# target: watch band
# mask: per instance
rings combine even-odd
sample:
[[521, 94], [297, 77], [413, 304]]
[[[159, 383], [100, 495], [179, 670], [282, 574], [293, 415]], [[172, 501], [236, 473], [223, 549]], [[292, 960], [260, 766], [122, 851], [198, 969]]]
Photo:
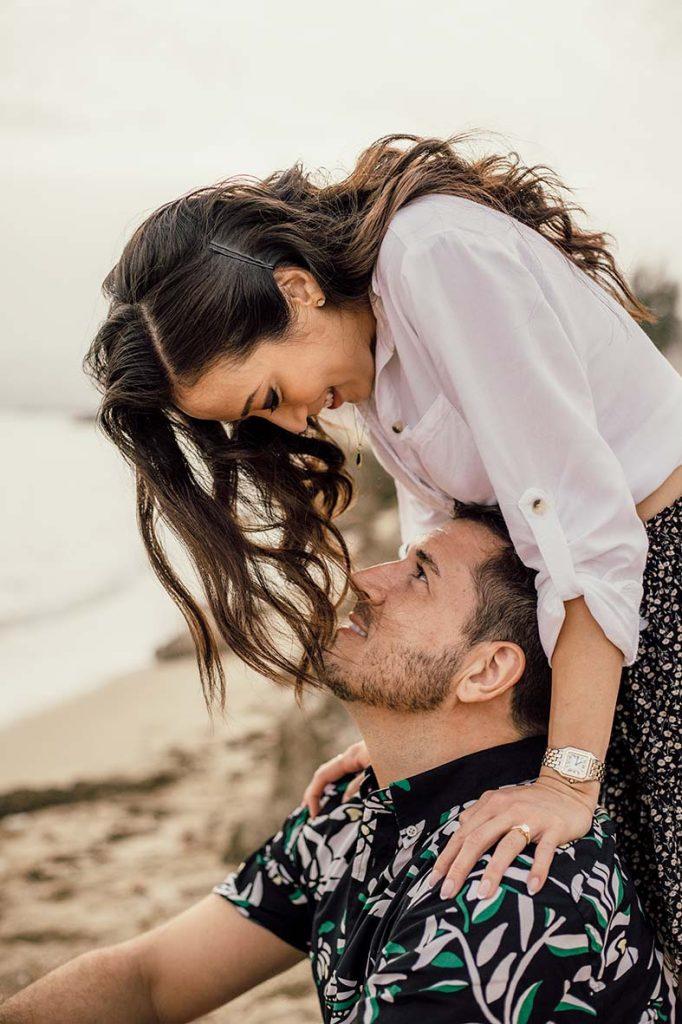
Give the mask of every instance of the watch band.
[[[542, 760], [542, 766], [550, 767], [568, 780], [570, 784], [586, 781], [596, 781], [604, 783], [605, 762], [596, 757], [592, 752], [579, 748], [568, 746], [560, 748], [547, 748]], [[565, 752], [576, 755], [580, 755], [589, 759], [586, 774], [578, 776], [565, 770], [564, 766], [565, 758]]]

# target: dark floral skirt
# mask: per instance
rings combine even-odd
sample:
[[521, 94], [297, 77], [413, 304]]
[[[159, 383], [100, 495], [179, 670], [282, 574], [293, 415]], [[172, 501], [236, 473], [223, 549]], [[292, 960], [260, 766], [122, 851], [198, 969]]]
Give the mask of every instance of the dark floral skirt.
[[617, 846], [630, 868], [642, 904], [655, 927], [667, 962], [677, 978], [682, 968], [682, 496], [646, 523], [649, 547], [643, 581], [643, 598], [640, 613], [643, 619], [637, 660], [623, 671], [600, 799], [617, 825]]

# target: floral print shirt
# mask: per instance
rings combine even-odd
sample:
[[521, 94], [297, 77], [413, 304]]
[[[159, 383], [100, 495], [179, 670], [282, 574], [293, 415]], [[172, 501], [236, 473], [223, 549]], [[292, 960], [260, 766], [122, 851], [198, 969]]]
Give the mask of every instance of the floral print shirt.
[[613, 823], [603, 807], [597, 807], [589, 833], [557, 850], [545, 886], [533, 897], [525, 887], [535, 848], [532, 844], [509, 866], [496, 893], [478, 900], [477, 886], [494, 848], [483, 855], [454, 899], [444, 899], [426, 883], [433, 861], [456, 829], [461, 811], [487, 789], [530, 782], [538, 776], [547, 737], [532, 737], [477, 752], [381, 789], [370, 767], [358, 794], [344, 804], [342, 797], [351, 775], [327, 787], [320, 813], [312, 820], [304, 807], [292, 812], [278, 832], [212, 891], [231, 901], [243, 914], [310, 956], [324, 1022], [331, 1024], [412, 1024], [421, 1019], [433, 1024], [568, 1024], [592, 1021], [634, 1024], [675, 1021], [673, 980], [618, 851]]

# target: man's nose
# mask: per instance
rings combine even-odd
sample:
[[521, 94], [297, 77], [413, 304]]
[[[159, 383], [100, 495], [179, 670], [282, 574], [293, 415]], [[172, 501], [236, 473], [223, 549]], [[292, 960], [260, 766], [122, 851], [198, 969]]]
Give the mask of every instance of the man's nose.
[[388, 567], [395, 563], [384, 563], [351, 573], [351, 579], [354, 587], [370, 604], [380, 604], [385, 600], [390, 584]]

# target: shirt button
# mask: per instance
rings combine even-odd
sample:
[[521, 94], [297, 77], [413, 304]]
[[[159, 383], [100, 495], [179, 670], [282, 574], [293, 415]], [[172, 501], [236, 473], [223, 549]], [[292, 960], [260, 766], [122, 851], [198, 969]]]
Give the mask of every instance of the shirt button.
[[399, 420], [392, 424], [392, 429], [394, 433], [399, 434], [404, 430], [404, 423]]
[[547, 506], [545, 501], [540, 498], [536, 498], [532, 503], [532, 508], [533, 512], [537, 515], [544, 515], [546, 511]]
[[415, 825], [409, 825], [406, 829], [406, 835], [410, 838], [414, 838], [418, 833], [418, 827]]

